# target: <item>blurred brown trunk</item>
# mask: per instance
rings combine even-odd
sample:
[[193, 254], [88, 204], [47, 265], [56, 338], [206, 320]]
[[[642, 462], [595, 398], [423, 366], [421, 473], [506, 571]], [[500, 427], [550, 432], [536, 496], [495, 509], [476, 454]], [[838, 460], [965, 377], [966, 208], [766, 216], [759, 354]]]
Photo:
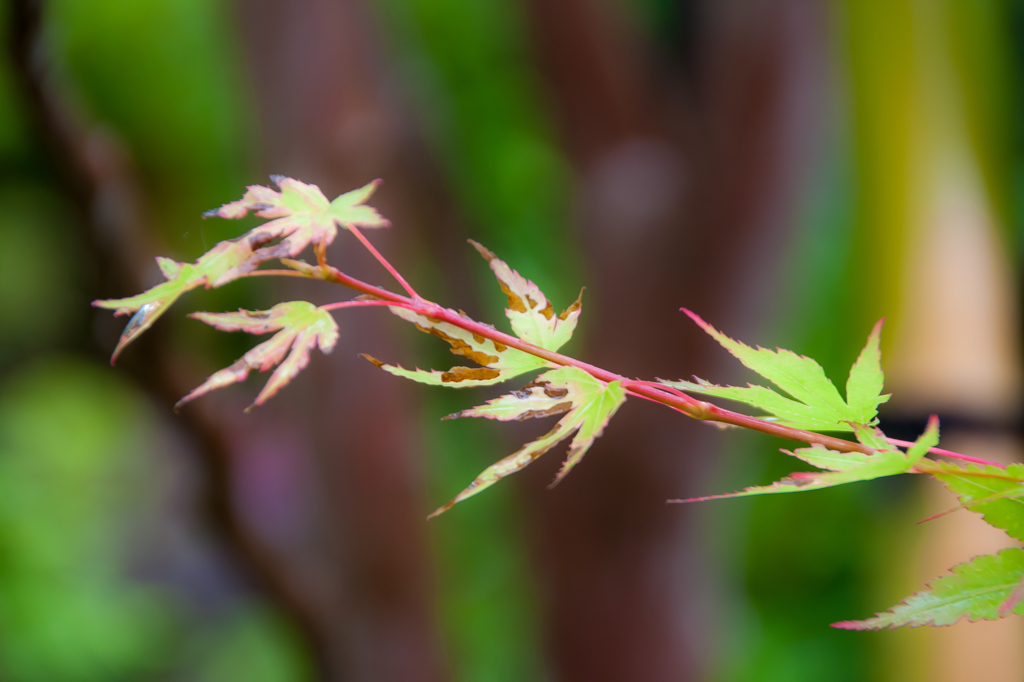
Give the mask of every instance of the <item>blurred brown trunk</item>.
[[[699, 20], [698, 27], [678, 27], [700, 37], [690, 62], [660, 58], [654, 46], [641, 44], [629, 21], [606, 3], [584, 0], [530, 0], [529, 7], [540, 66], [561, 123], [565, 145], [579, 172], [579, 238], [589, 262], [591, 297], [588, 359], [630, 376], [673, 378], [707, 370], [711, 349], [676, 311], [684, 304], [740, 335], [768, 319], [775, 272], [794, 212], [795, 194], [823, 103], [816, 101], [825, 74], [800, 64], [826, 64], [827, 8], [809, 0], [761, 2], [707, 2], [682, 14]], [[535, 498], [551, 628], [551, 647], [561, 681], [696, 679], [711, 649], [715, 619], [706, 591], [714, 583], [713, 568], [702, 555], [698, 535], [686, 526], [698, 511], [664, 505], [664, 499], [695, 492], [714, 466], [715, 437], [697, 424], [644, 403], [625, 407], [584, 464], [552, 493], [542, 490], [554, 463], [533, 467], [522, 486]]]
[[[297, 574], [309, 576], [308, 595], [317, 607], [335, 660], [333, 679], [431, 681], [445, 678], [432, 605], [432, 568], [428, 552], [421, 470], [414, 458], [417, 453], [416, 416], [408, 385], [382, 379], [377, 369], [355, 357], [360, 349], [387, 357], [399, 357], [393, 326], [360, 323], [369, 317], [356, 310], [351, 323], [342, 318], [340, 352], [318, 367], [279, 405], [274, 407], [280, 427], [304, 432], [311, 451], [311, 466], [301, 474], [316, 511], [296, 527], [305, 537], [283, 540]], [[263, 168], [270, 172], [314, 179], [330, 197], [381, 176], [387, 179], [373, 201], [398, 227], [373, 233], [374, 242], [402, 268], [419, 232], [439, 223], [438, 192], [425, 161], [387, 91], [388, 76], [372, 46], [383, 44], [359, 2], [316, 0], [261, 0], [237, 4], [253, 85], [262, 116]], [[391, 286], [384, 271], [344, 232], [330, 250], [329, 261], [358, 277]], [[302, 295], [340, 301], [351, 296], [342, 289], [322, 287]], [[285, 283], [278, 290], [288, 297], [301, 286]]]

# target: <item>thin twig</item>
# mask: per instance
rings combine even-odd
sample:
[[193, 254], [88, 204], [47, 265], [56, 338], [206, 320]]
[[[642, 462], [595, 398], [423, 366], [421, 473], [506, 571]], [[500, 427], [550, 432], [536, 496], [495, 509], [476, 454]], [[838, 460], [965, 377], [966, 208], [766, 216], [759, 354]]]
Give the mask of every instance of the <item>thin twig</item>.
[[332, 303], [319, 306], [321, 310], [333, 310], [360, 307], [372, 307], [379, 306], [398, 307], [411, 308], [411, 306], [407, 306], [403, 304], [386, 301], [360, 301], [345, 301]]
[[378, 251], [361, 232], [356, 226], [351, 224], [346, 227], [398, 282], [406, 292], [416, 300], [422, 300], [418, 294], [404, 278]]
[[[970, 462], [985, 465], [995, 466], [1004, 469], [1006, 465], [996, 462], [959, 453], [932, 446], [928, 451], [929, 453]], [[915, 444], [911, 442], [887, 437], [887, 440], [891, 443], [903, 447], [911, 447]]]

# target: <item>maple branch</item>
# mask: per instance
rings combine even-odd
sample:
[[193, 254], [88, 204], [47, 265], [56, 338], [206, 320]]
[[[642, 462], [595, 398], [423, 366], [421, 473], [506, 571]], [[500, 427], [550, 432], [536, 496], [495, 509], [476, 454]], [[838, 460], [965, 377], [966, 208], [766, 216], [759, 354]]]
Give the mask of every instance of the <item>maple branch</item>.
[[[395, 277], [414, 298], [404, 296], [354, 278], [325, 263], [320, 266], [320, 276], [289, 270], [256, 270], [247, 275], [281, 275], [320, 279], [345, 286], [380, 300], [372, 301], [347, 301], [322, 306], [327, 310], [365, 306], [396, 306], [451, 324], [472, 333], [543, 359], [556, 365], [576, 367], [605, 382], [619, 381], [630, 395], [667, 406], [692, 418], [740, 427], [791, 440], [818, 445], [840, 452], [859, 452], [872, 455], [872, 449], [857, 442], [769, 422], [757, 417], [735, 412], [692, 397], [680, 390], [657, 382], [628, 378], [562, 354], [548, 350], [470, 319], [459, 313], [419, 297], [404, 279], [356, 228], [351, 228], [353, 233]], [[939, 448], [929, 448], [929, 453], [984, 465], [1004, 466], [998, 463]], [[888, 438], [893, 444], [909, 448], [914, 443]]]
[[446, 322], [470, 332], [543, 359], [556, 365], [576, 367], [604, 382], [621, 381], [635, 395], [667, 406], [696, 419], [724, 423], [796, 441], [820, 445], [836, 451], [872, 454], [872, 449], [858, 443], [834, 437], [784, 426], [731, 411], [691, 397], [670, 392], [670, 388], [653, 382], [636, 381], [565, 355], [548, 350], [499, 331], [488, 325], [471, 320], [455, 311], [422, 299], [415, 300], [367, 283], [345, 274], [330, 265], [322, 269], [322, 279], [345, 286], [380, 299], [393, 302], [423, 315]]
[[421, 298], [417, 292], [412, 288], [404, 278], [379, 252], [369, 241], [353, 223], [345, 226], [378, 261], [399, 283], [413, 299], [420, 300]]

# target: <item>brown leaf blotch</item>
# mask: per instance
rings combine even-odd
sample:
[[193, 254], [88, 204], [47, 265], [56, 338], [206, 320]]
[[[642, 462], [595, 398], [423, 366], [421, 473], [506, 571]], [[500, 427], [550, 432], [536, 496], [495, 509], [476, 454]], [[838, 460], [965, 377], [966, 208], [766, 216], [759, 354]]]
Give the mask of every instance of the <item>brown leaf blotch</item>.
[[566, 396], [569, 392], [567, 388], [550, 388], [546, 385], [543, 389], [544, 393], [549, 397], [553, 398], [557, 398]]
[[453, 367], [447, 372], [442, 373], [441, 378], [443, 383], [456, 383], [468, 380], [489, 380], [500, 376], [500, 371], [487, 368]]
[[476, 342], [480, 344], [484, 343], [486, 339], [485, 337], [479, 334], [475, 333], [473, 333], [473, 337]]
[[526, 295], [526, 300], [528, 304], [530, 309], [532, 309], [536, 307], [537, 306], [537, 302], [532, 299], [529, 295]]
[[460, 339], [454, 338], [435, 328], [429, 328], [416, 323], [414, 324], [419, 330], [436, 336], [446, 341], [452, 346], [451, 352], [468, 358], [481, 365], [486, 366], [498, 361], [498, 357], [489, 355], [485, 353], [475, 350], [465, 342]]
[[527, 309], [521, 298], [516, 294], [512, 292], [506, 283], [499, 279], [499, 283], [500, 287], [507, 297], [508, 301], [508, 306], [512, 311], [523, 313], [527, 312]]
[[551, 320], [554, 315], [553, 307], [550, 301], [548, 301], [546, 307], [542, 310], [540, 312], [547, 320]]
[[495, 350], [500, 353], [508, 349], [506, 345], [494, 340], [492, 340]]
[[556, 404], [556, 405], [550, 408], [542, 410], [530, 410], [517, 417], [517, 421], [521, 421], [532, 418], [540, 418], [565, 413], [572, 409], [573, 405], [571, 401]]

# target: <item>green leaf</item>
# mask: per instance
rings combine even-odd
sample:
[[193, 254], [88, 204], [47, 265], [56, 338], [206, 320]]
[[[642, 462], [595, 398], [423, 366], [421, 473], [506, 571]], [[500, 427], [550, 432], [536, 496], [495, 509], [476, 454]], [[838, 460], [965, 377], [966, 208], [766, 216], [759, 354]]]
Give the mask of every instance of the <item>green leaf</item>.
[[1004, 469], [994, 466], [981, 466], [974, 464], [961, 465], [949, 462], [929, 462], [920, 468], [923, 472], [931, 474], [944, 483], [948, 489], [957, 494], [963, 507], [981, 514], [986, 522], [1007, 532], [1010, 536], [1024, 541], [1024, 464], [1013, 464]]
[[893, 628], [904, 626], [916, 627], [925, 625], [942, 626], [952, 625], [966, 617], [971, 623], [980, 620], [996, 620], [1012, 613], [1024, 616], [1024, 605], [1020, 588], [1024, 577], [1024, 549], [1008, 548], [995, 555], [980, 556], [951, 569], [951, 574], [931, 582], [926, 591], [918, 592], [889, 611], [863, 621], [846, 621], [833, 624], [835, 628], [861, 630]]
[[551, 448], [575, 433], [569, 447], [567, 458], [551, 486], [561, 481], [582, 458], [626, 398], [625, 392], [618, 381], [606, 383], [575, 367], [563, 367], [544, 373], [520, 390], [490, 401], [484, 405], [466, 410], [446, 418], [480, 417], [505, 421], [542, 417], [566, 413], [551, 431], [489, 467], [455, 498], [432, 513], [431, 517], [441, 514], [460, 502], [482, 491], [508, 475], [522, 469]]
[[329, 312], [305, 301], [280, 303], [267, 311], [252, 311], [240, 310], [236, 313], [215, 313], [197, 312], [189, 316], [224, 331], [242, 331], [254, 334], [263, 334], [278, 330], [275, 336], [253, 348], [234, 364], [215, 373], [176, 404], [175, 409], [211, 391], [246, 379], [251, 370], [266, 371], [280, 363], [250, 408], [262, 404], [287, 384], [308, 365], [310, 349], [318, 345], [322, 353], [330, 353], [338, 339], [338, 327]]
[[388, 365], [368, 355], [363, 355], [377, 366], [392, 374], [423, 383], [456, 388], [493, 385], [530, 371], [550, 366], [545, 360], [478, 335], [446, 322], [428, 317], [401, 307], [389, 307], [390, 311], [397, 316], [414, 324], [418, 330], [437, 336], [449, 343], [453, 354], [460, 355], [478, 364], [478, 368], [456, 366], [445, 372], [440, 371], [408, 370], [396, 365]]
[[910, 472], [931, 447], [937, 445], [939, 436], [938, 419], [932, 416], [925, 431], [905, 454], [890, 444], [878, 428], [856, 425], [856, 435], [861, 444], [873, 450], [870, 455], [858, 452], [845, 453], [828, 449], [820, 445], [785, 452], [826, 471], [808, 472], [796, 472], [772, 485], [751, 487], [732, 493], [673, 501], [683, 503], [756, 495], [801, 492]]
[[552, 305], [536, 284], [523, 277], [479, 243], [468, 240], [488, 262], [508, 300], [506, 314], [510, 321], [513, 331], [519, 338], [551, 351], [556, 351], [570, 339], [580, 316], [582, 291], [579, 298], [557, 317]]
[[883, 376], [880, 365], [879, 340], [882, 322], [877, 323], [851, 371], [847, 386], [849, 402], [845, 401], [816, 361], [784, 349], [771, 350], [759, 347], [754, 349], [723, 334], [690, 311], [682, 309], [703, 329], [745, 365], [770, 381], [791, 397], [785, 396], [769, 387], [752, 385], [741, 387], [718, 386], [700, 379], [695, 382], [681, 381], [661, 381], [665, 384], [682, 390], [746, 403], [770, 414], [769, 420], [789, 427], [812, 431], [851, 431], [853, 424], [872, 424], [876, 422], [877, 406], [889, 398], [881, 395]]
[[[381, 182], [376, 180], [361, 188], [344, 194], [329, 202], [317, 185], [303, 183], [290, 177], [275, 175], [270, 178], [281, 188], [281, 192], [262, 186], [250, 186], [242, 199], [224, 205], [203, 215], [237, 220], [253, 210], [258, 217], [275, 219], [246, 233], [243, 237], [255, 250], [249, 258], [224, 273], [222, 279], [227, 282], [255, 269], [260, 263], [273, 259], [296, 256], [310, 244], [323, 248], [332, 243], [337, 234], [337, 227], [353, 225], [365, 228], [384, 227], [390, 225], [376, 210], [364, 204]], [[275, 245], [257, 248], [275, 239], [282, 240]]]
[[115, 363], [117, 358], [126, 346], [150, 327], [182, 294], [199, 286], [219, 286], [224, 273], [237, 266], [252, 254], [249, 244], [244, 240], [220, 242], [193, 264], [179, 263], [168, 258], [157, 257], [157, 262], [167, 281], [155, 286], [143, 293], [129, 298], [93, 301], [92, 306], [115, 310], [115, 317], [135, 313], [126, 326], [111, 357], [111, 364]]
[[772, 415], [768, 420], [788, 427], [811, 431], [853, 431], [850, 423], [832, 423], [830, 414], [823, 415], [819, 409], [786, 397], [768, 387], [753, 385], [746, 387], [717, 386], [698, 378], [696, 382], [659, 380], [664, 384], [686, 391], [741, 402], [762, 410]]
[[847, 403], [851, 409], [859, 414], [858, 418], [851, 421], [863, 424], [870, 424], [876, 417], [879, 405], [887, 401], [890, 396], [882, 395], [884, 376], [881, 365], [880, 338], [884, 319], [877, 322], [869, 336], [868, 340], [851, 369], [846, 387]]

